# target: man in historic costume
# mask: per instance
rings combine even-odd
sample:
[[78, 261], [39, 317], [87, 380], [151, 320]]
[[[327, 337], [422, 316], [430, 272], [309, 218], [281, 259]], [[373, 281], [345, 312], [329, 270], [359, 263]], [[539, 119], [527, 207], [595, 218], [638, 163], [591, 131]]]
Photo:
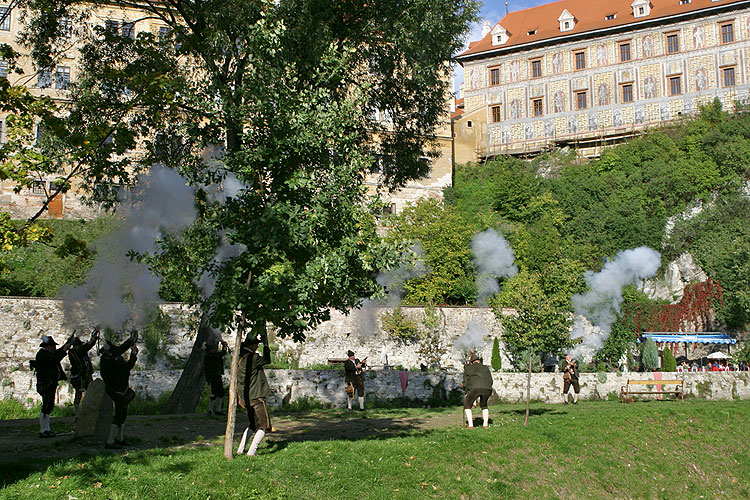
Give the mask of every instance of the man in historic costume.
[[[105, 385], [106, 394], [114, 401], [114, 416], [105, 448], [112, 449], [119, 449], [130, 444], [124, 438], [124, 424], [127, 414], [127, 406], [136, 394], [129, 386], [129, 379], [130, 373], [136, 362], [138, 351], [136, 344], [138, 337], [137, 331], [133, 330], [130, 336], [125, 342], [118, 346], [107, 341], [102, 349], [101, 364], [100, 372]], [[122, 356], [129, 348], [131, 352], [127, 361]]]
[[[266, 404], [265, 399], [271, 392], [263, 367], [271, 363], [271, 355], [266, 333], [262, 333], [259, 337], [252, 334], [242, 342], [238, 371], [238, 404], [247, 411], [249, 424], [242, 436], [237, 453], [243, 454], [250, 429], [255, 432], [247, 452], [247, 456], [255, 456], [260, 442], [272, 428]], [[263, 346], [263, 352], [262, 356], [256, 352], [261, 342]]]
[[346, 392], [348, 397], [347, 402], [348, 410], [352, 411], [352, 404], [355, 392], [358, 398], [359, 410], [364, 412], [364, 401], [365, 397], [364, 380], [364, 371], [367, 367], [366, 358], [361, 361], [355, 357], [355, 353], [348, 349], [347, 354], [348, 358], [344, 363]]
[[99, 331], [97, 328], [92, 334], [88, 342], [84, 343], [77, 337], [74, 336], [72, 346], [68, 352], [68, 356], [71, 368], [71, 374], [70, 378], [71, 384], [75, 388], [74, 405], [76, 420], [78, 417], [79, 407], [84, 394], [89, 384], [93, 379], [93, 367], [88, 354], [90, 350], [96, 343], [99, 337]]
[[489, 427], [489, 419], [488, 400], [492, 393], [492, 387], [493, 383], [492, 376], [488, 367], [482, 363], [480, 356], [471, 351], [469, 362], [464, 366], [463, 385], [466, 395], [464, 401], [464, 411], [467, 421], [468, 428], [473, 428], [472, 406], [479, 397], [479, 405], [482, 410], [483, 424], [484, 429]]
[[205, 343], [204, 370], [206, 381], [209, 385], [211, 390], [208, 413], [210, 415], [216, 415], [220, 416], [226, 414], [222, 411], [224, 392], [223, 376], [224, 372], [224, 357], [228, 351], [228, 346], [225, 341], [221, 341], [217, 344], [222, 348], [217, 348], [216, 340], [212, 340]]
[[50, 415], [54, 408], [55, 398], [58, 382], [67, 378], [60, 363], [73, 343], [72, 336], [61, 348], [56, 348], [57, 344], [52, 337], [43, 335], [39, 350], [30, 366], [36, 371], [37, 391], [42, 396], [42, 405], [39, 418], [40, 424], [40, 438], [54, 437], [55, 433], [50, 430]]
[[568, 393], [571, 386], [571, 384], [574, 390], [573, 404], [577, 404], [580, 390], [579, 381], [579, 375], [578, 364], [576, 360], [572, 359], [571, 355], [567, 354], [565, 357], [565, 366], [563, 370], [563, 377], [564, 385], [563, 389], [564, 401], [565, 405], [569, 403]]

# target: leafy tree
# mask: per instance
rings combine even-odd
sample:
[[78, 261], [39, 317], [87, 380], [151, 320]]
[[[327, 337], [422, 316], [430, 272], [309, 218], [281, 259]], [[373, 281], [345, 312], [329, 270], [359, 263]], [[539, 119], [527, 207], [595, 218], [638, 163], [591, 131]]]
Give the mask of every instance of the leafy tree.
[[434, 303], [465, 304], [473, 301], [476, 292], [469, 245], [474, 232], [453, 209], [434, 199], [423, 199], [408, 207], [394, 218], [387, 239], [392, 242], [407, 240], [420, 243], [427, 272], [424, 276], [410, 280], [404, 286], [403, 302], [414, 304]]
[[[103, 182], [123, 175], [115, 153], [136, 143], [146, 152], [137, 166], [145, 168], [158, 162], [177, 168], [190, 182], [214, 187], [233, 177], [243, 186], [210, 214], [207, 223], [242, 250], [235, 257], [194, 269], [196, 278], [208, 271], [217, 278], [213, 294], [202, 303], [214, 326], [229, 326], [240, 312], [241, 325], [263, 334], [267, 323], [275, 325], [278, 335], [304, 340], [305, 332], [329, 318], [329, 309], [347, 310], [377, 290], [372, 277], [400, 254], [385, 248], [375, 233], [375, 224], [365, 200], [364, 176], [375, 167], [375, 154], [382, 155], [381, 184], [392, 189], [426, 174], [430, 164], [423, 159], [438, 154], [429, 139], [442, 120], [449, 89], [449, 64], [478, 8], [474, 0], [417, 0], [376, 2], [303, 0], [212, 0], [167, 0], [160, 2], [132, 0], [23, 0], [33, 22], [24, 36], [41, 67], [51, 67], [47, 58], [61, 38], [57, 28], [62, 17], [81, 16], [95, 22], [95, 9], [116, 7], [140, 9], [143, 19], [155, 19], [167, 30], [164, 37], [140, 30], [134, 38], [102, 27], [81, 34], [80, 75], [67, 110], [66, 134], [56, 134], [59, 140], [86, 138], [93, 131], [108, 130], [115, 148], [90, 160], [90, 182]], [[368, 119], [377, 110], [388, 112], [389, 122], [375, 123]]]
[[662, 371], [667, 372], [676, 372], [677, 368], [675, 359], [670, 348], [665, 347], [663, 351], [662, 360]]
[[[533, 358], [537, 358], [541, 366], [540, 357], [533, 355], [542, 352], [556, 352], [569, 343], [569, 330], [571, 322], [569, 298], [559, 293], [546, 293], [543, 276], [539, 273], [524, 269], [506, 283], [504, 288], [495, 298], [494, 309], [496, 317], [503, 323], [503, 341], [517, 354], [524, 352], [528, 353], [527, 405], [524, 425], [528, 423], [530, 399], [530, 384]], [[515, 314], [508, 316], [502, 316], [502, 307], [511, 307], [515, 309]]]
[[495, 337], [493, 341], [492, 353], [491, 358], [491, 366], [494, 371], [500, 371], [502, 367], [502, 361], [500, 353], [499, 344], [499, 338]]
[[641, 350], [641, 362], [645, 371], [656, 371], [659, 367], [659, 359], [658, 350], [656, 344], [651, 338], [642, 343]]

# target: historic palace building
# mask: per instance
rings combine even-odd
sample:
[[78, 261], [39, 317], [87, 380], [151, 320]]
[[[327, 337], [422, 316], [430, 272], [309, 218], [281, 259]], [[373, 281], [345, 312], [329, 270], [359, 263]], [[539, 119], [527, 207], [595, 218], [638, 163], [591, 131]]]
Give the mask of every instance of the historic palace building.
[[672, 122], [697, 111], [699, 105], [718, 97], [726, 109], [733, 109], [734, 102], [747, 100], [750, 87], [750, 0], [561, 0], [552, 3], [507, 14], [493, 28], [486, 22], [483, 39], [472, 43], [458, 58], [464, 69], [462, 92], [465, 112], [456, 122], [457, 151], [474, 151], [462, 155], [456, 161], [479, 160], [503, 154], [525, 155], [565, 145], [579, 149], [582, 155], [597, 156], [602, 147], [641, 132], [646, 128]]

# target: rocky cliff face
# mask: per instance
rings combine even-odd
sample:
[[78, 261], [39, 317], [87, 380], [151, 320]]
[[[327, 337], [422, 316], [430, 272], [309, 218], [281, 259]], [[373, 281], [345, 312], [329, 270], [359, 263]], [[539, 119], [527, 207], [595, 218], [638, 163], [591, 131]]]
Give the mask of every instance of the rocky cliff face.
[[684, 290], [686, 285], [705, 281], [709, 278], [704, 271], [695, 263], [692, 257], [689, 253], [684, 253], [675, 260], [669, 263], [666, 268], [665, 274], [663, 279], [654, 279], [644, 280], [639, 287], [639, 290], [643, 292], [651, 299], [657, 299], [666, 300], [672, 303], [678, 303], [683, 296]]

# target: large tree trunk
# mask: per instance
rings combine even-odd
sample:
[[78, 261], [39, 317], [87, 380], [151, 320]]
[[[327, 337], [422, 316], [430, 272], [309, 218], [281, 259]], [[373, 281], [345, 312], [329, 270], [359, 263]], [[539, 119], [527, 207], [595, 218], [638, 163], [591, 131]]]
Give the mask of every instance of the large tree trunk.
[[204, 357], [205, 353], [204, 344], [211, 334], [209, 323], [209, 314], [203, 311], [200, 321], [196, 338], [186, 365], [164, 409], [164, 414], [172, 414], [193, 413], [197, 407], [203, 392], [205, 384], [204, 367]]

